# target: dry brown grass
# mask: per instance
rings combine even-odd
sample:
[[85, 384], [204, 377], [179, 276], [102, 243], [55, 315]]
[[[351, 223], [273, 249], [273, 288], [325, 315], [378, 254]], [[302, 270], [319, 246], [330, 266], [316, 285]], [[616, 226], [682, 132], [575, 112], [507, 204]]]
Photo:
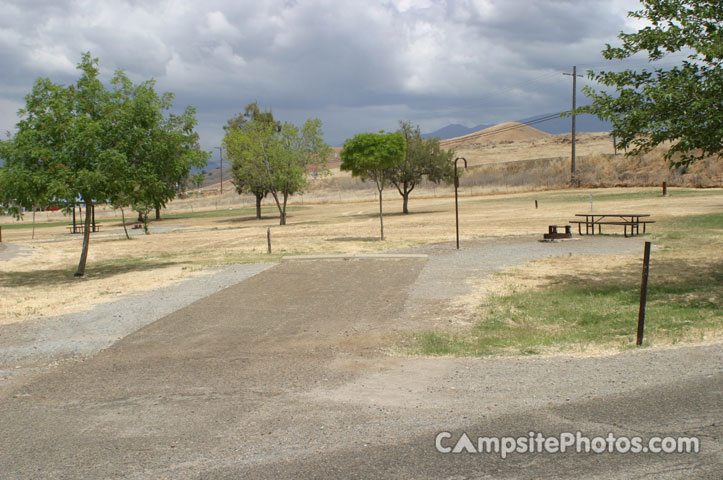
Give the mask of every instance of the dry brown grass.
[[[277, 212], [257, 221], [249, 210], [232, 217], [187, 218], [157, 222], [151, 228], [152, 234], [125, 241], [120, 224], [120, 212], [104, 207], [97, 207], [98, 219], [116, 219], [115, 223], [103, 223], [103, 233], [93, 235], [86, 278], [78, 280], [71, 276], [80, 252], [81, 237], [68, 234], [64, 226], [37, 229], [34, 241], [30, 229], [4, 229], [3, 241], [21, 244], [27, 253], [0, 264], [0, 324], [41, 316], [82, 310], [116, 298], [206, 273], [206, 267], [243, 262], [276, 261], [281, 254], [366, 252], [454, 239], [453, 187], [422, 183], [412, 194], [409, 215], [400, 215], [401, 199], [393, 187], [384, 191], [386, 241], [378, 242], [377, 195], [374, 187], [339, 171], [338, 148], [329, 166], [332, 175], [312, 181], [308, 193], [293, 197], [290, 203], [307, 209], [289, 212], [289, 226], [278, 227]], [[472, 135], [452, 140], [458, 155], [467, 157], [470, 167], [460, 181], [461, 239], [472, 237], [541, 234], [549, 224], [566, 223], [576, 211], [587, 211], [586, 191], [517, 193], [565, 187], [569, 178], [570, 135], [548, 135], [528, 127], [486, 137]], [[578, 171], [585, 186], [654, 185], [667, 178], [670, 185], [710, 186], [721, 173], [720, 160], [704, 160], [686, 172], [669, 172], [659, 151], [637, 160], [612, 155], [612, 143], [607, 133], [585, 133], [578, 135]], [[629, 199], [630, 189], [609, 189], [603, 193], [622, 196], [605, 204], [607, 209], [647, 211], [657, 218], [721, 211], [721, 196], [673, 196], [665, 199], [654, 195]], [[218, 211], [254, 207], [254, 197], [238, 195], [228, 180], [221, 195], [210, 188], [203, 194], [192, 194], [169, 203], [163, 215], [203, 211]], [[59, 212], [38, 213], [37, 222], [70, 222]], [[274, 255], [266, 256], [266, 227], [272, 227]], [[522, 271], [514, 273], [515, 281], [528, 282]], [[540, 200], [540, 209], [534, 209], [534, 199]], [[262, 203], [273, 208], [271, 197]], [[15, 221], [0, 217], [0, 224]]]
[[[119, 297], [207, 273], [206, 267], [246, 262], [275, 261], [283, 254], [302, 254], [367, 252], [428, 243], [452, 241], [454, 237], [454, 202], [452, 196], [420, 198], [412, 196], [410, 215], [401, 215], [401, 198], [389, 191], [385, 201], [385, 242], [379, 242], [378, 204], [372, 199], [339, 203], [305, 203], [306, 209], [290, 212], [289, 225], [280, 228], [276, 216], [255, 220], [246, 213], [240, 216], [165, 220], [152, 224], [151, 235], [137, 235], [131, 241], [125, 240], [119, 223], [104, 224], [104, 232], [92, 236], [86, 279], [78, 280], [72, 276], [80, 251], [81, 237], [68, 234], [64, 227], [37, 228], [35, 240], [31, 240], [31, 229], [3, 230], [3, 241], [23, 245], [28, 254], [0, 263], [0, 323], [14, 322], [40, 316], [83, 310]], [[586, 191], [565, 191], [484, 196], [469, 196], [469, 189], [464, 189], [460, 202], [461, 241], [474, 237], [541, 234], [549, 224], [565, 223], [575, 212], [589, 210]], [[605, 210], [644, 211], [653, 215], [656, 220], [668, 217], [720, 212], [723, 207], [721, 190], [708, 190], [705, 195], [689, 195], [674, 189], [668, 198], [657, 196], [652, 189], [608, 189], [595, 194], [610, 195], [604, 203]], [[266, 253], [266, 227], [271, 227], [274, 253], [270, 258]], [[113, 217], [117, 212], [100, 208], [97, 213], [98, 218]], [[58, 213], [40, 215], [41, 221], [60, 217]], [[642, 197], [630, 199], [629, 194], [642, 191]], [[192, 200], [182, 200], [187, 209]], [[537, 198], [540, 208], [533, 207]]]

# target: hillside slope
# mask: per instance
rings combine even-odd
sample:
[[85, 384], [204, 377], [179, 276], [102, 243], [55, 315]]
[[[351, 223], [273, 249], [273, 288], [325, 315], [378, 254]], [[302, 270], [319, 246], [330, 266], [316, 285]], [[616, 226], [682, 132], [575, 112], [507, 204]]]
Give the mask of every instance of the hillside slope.
[[440, 145], [444, 148], [456, 148], [462, 146], [468, 146], [474, 144], [487, 144], [495, 142], [508, 142], [524, 140], [539, 139], [551, 136], [550, 135], [535, 128], [516, 122], [507, 122], [472, 133], [463, 136], [440, 141]]

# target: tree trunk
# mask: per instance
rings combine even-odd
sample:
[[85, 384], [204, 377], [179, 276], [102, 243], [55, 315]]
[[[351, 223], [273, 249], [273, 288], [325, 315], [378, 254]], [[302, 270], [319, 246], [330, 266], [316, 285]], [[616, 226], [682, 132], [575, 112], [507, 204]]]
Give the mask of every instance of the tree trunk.
[[130, 237], [127, 230], [126, 222], [124, 214], [124, 211], [122, 207], [120, 207], [121, 212], [122, 216], [122, 222], [125, 234], [127, 239], [130, 240]]
[[92, 205], [88, 200], [86, 206], [84, 228], [83, 237], [83, 241], [82, 250], [78, 268], [75, 274], [76, 277], [80, 277], [84, 276], [86, 263], [87, 259], [91, 229]]
[[161, 207], [157, 206], [155, 208], [155, 219], [157, 220], [161, 220], [160, 213], [160, 208]]
[[284, 196], [283, 203], [283, 207], [281, 211], [281, 225], [286, 225], [286, 209], [287, 205], [288, 193], [284, 191], [283, 198]]
[[277, 207], [280, 213], [280, 225], [285, 225], [286, 223], [285, 213], [280, 203], [277, 192], [275, 191], [271, 191], [272, 195], [275, 201]]
[[142, 216], [143, 224], [144, 234], [149, 235], [148, 222], [148, 214], [147, 212]]
[[409, 193], [405, 188], [405, 193], [403, 193], [403, 214], [407, 214], [409, 213], [408, 206]]
[[138, 215], [137, 222], [144, 222], [144, 220], [143, 215], [141, 211], [138, 211]]
[[382, 199], [382, 189], [378, 187], [379, 195], [379, 215], [380, 221], [381, 239], [383, 242], [384, 238], [384, 229], [383, 220]]
[[263, 198], [263, 194], [255, 194], [256, 200], [256, 219], [261, 219], [261, 203]]
[[33, 239], [34, 241], [35, 225], [36, 208], [37, 207], [33, 206], [32, 225], [32, 232], [31, 239]]

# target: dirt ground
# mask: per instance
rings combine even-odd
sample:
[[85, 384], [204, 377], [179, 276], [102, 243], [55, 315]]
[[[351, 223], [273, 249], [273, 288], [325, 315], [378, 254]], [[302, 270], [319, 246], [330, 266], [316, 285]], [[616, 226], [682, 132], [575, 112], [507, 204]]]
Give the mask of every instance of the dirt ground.
[[[158, 479], [243, 478], [514, 478], [601, 478], [643, 478], [653, 472], [667, 473], [659, 478], [715, 478], [722, 448], [718, 429], [721, 345], [639, 351], [598, 358], [575, 358], [570, 356], [492, 359], [412, 358], [387, 354], [397, 332], [431, 320], [443, 320], [452, 305], [433, 299], [460, 291], [458, 282], [477, 267], [513, 264], [527, 256], [565, 255], [568, 249], [589, 256], [640, 247], [640, 239], [601, 237], [577, 242], [546, 244], [524, 238], [468, 240], [469, 248], [458, 251], [449, 244], [424, 247], [430, 258], [293, 260], [284, 262], [151, 323], [91, 357], [52, 366], [40, 376], [21, 379], [10, 391], [0, 391], [0, 463], [7, 478], [25, 479], [96, 478]], [[705, 440], [699, 455], [519, 455], [504, 461], [497, 456], [441, 455], [434, 449], [434, 437], [440, 430], [492, 436], [526, 436], [530, 430], [552, 435], [577, 430], [586, 435], [681, 435], [692, 432]]]
[[[385, 241], [379, 241], [378, 203], [373, 200], [340, 203], [304, 204], [302, 209], [289, 212], [289, 224], [281, 227], [275, 214], [256, 221], [248, 212], [242, 216], [173, 219], [152, 223], [149, 236], [134, 229], [131, 241], [125, 239], [120, 223], [103, 224], [102, 233], [92, 234], [86, 277], [78, 280], [72, 276], [80, 254], [82, 236], [68, 234], [65, 226], [36, 228], [34, 240], [30, 229], [3, 229], [3, 239], [14, 251], [11, 256], [4, 252], [5, 260], [0, 262], [0, 324], [85, 310], [127, 295], [145, 291], [193, 277], [203, 278], [209, 267], [239, 263], [277, 261], [281, 255], [372, 252], [455, 240], [454, 198], [449, 196], [425, 198], [411, 196], [409, 215], [400, 215], [401, 198], [390, 190], [385, 198]], [[588, 191], [567, 191], [483, 196], [461, 196], [459, 207], [461, 240], [494, 236], [542, 235], [550, 224], [565, 224], [574, 214], [589, 211]], [[672, 190], [669, 197], [654, 195], [636, 197], [634, 192], [656, 192], [652, 189], [605, 189], [589, 192], [602, 198], [594, 208], [612, 211], [649, 213], [657, 220], [673, 217], [720, 212], [723, 205], [721, 190], [707, 189], [704, 195], [686, 195], [687, 190]], [[38, 214], [38, 222], [64, 219], [58, 212]], [[98, 209], [97, 218], [116, 218], [117, 212]], [[273, 255], [267, 255], [266, 233], [269, 227], [271, 232]], [[613, 265], [627, 260], [613, 257], [602, 261]]]

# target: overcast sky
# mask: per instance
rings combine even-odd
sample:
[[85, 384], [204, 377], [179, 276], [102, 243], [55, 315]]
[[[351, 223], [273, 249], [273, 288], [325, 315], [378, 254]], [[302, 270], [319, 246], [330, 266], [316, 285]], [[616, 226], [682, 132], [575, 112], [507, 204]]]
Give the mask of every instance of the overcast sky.
[[394, 130], [399, 119], [409, 119], [428, 132], [454, 122], [469, 126], [500, 122], [570, 109], [572, 79], [561, 75], [577, 64], [579, 71], [602, 68], [606, 63], [600, 53], [606, 43], [616, 43], [619, 31], [635, 31], [640, 27], [625, 15], [641, 6], [636, 0], [257, 0], [124, 0], [0, 0], [0, 131], [13, 131], [17, 114], [36, 77], [47, 77], [59, 83], [73, 83], [77, 77], [75, 66], [84, 50], [99, 58], [104, 82], [118, 69], [125, 70], [135, 82], [155, 78], [158, 91], [174, 91], [176, 107], [196, 106], [202, 145], [207, 151], [220, 144], [225, 121], [256, 99], [262, 108], [271, 108], [276, 118], [300, 124], [312, 116], [322, 119], [326, 140], [336, 146], [360, 131]]

